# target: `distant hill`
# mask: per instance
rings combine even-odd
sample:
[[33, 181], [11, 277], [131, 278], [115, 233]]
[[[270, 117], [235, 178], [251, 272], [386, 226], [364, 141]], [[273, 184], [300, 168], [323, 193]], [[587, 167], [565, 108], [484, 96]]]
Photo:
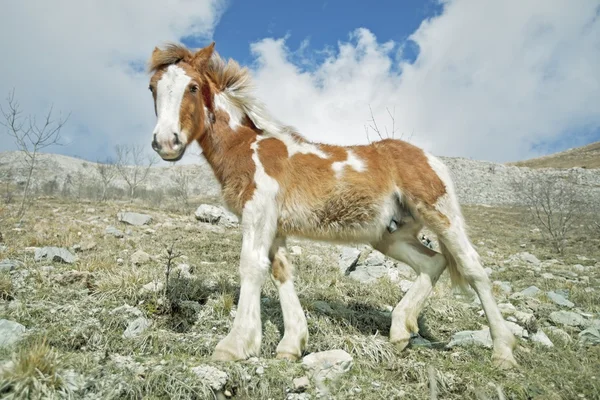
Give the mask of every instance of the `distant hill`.
[[563, 169], [576, 167], [590, 169], [600, 169], [600, 141], [582, 147], [578, 147], [561, 152], [537, 158], [510, 163], [508, 165], [533, 168], [558, 168]]

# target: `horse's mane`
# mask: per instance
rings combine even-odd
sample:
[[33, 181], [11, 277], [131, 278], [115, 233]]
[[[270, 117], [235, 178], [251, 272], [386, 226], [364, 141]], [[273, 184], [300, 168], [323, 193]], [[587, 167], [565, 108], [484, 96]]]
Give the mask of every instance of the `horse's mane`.
[[[294, 129], [279, 122], [268, 112], [264, 104], [253, 95], [254, 88], [250, 72], [247, 67], [241, 67], [234, 59], [229, 59], [226, 63], [215, 50], [209, 61], [205, 71], [206, 76], [214, 83], [218, 91], [225, 96], [230, 103], [244, 112], [247, 116], [264, 135], [277, 137], [291, 135], [296, 141], [303, 141], [303, 139]], [[190, 50], [180, 44], [167, 44], [165, 48], [154, 52], [149, 63], [149, 72], [153, 73], [167, 66], [181, 62], [190, 63], [194, 55]]]

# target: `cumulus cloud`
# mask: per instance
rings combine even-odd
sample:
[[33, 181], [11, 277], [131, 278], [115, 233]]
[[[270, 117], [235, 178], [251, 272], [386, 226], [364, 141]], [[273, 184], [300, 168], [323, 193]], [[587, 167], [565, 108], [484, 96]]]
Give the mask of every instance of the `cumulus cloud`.
[[[53, 103], [56, 110], [73, 113], [62, 135], [69, 146], [64, 148], [67, 152], [93, 160], [110, 154], [114, 145], [120, 143], [149, 143], [155, 119], [151, 97], [147, 91], [148, 77], [145, 71], [146, 62], [155, 46], [166, 41], [179, 41], [182, 36], [194, 36], [201, 40], [210, 38], [223, 8], [223, 0], [198, 1], [180, 0], [133, 0], [129, 1], [109, 0], [104, 1], [54, 0], [6, 1], [0, 14], [0, 41], [2, 45], [2, 61], [0, 65], [0, 99], [4, 100], [5, 96], [13, 87], [24, 111], [41, 114]], [[11, 149], [11, 143], [2, 138], [0, 151]]]
[[[286, 47], [285, 38], [267, 38], [251, 45], [257, 64], [253, 70], [259, 95], [279, 119], [294, 126], [309, 139], [334, 143], [350, 144], [367, 143], [364, 126], [370, 123], [370, 106], [380, 131], [385, 135], [384, 126], [391, 133], [392, 121], [388, 113], [394, 111], [396, 138], [400, 135], [436, 154], [502, 161], [514, 160], [537, 155], [533, 145], [554, 141], [567, 135], [584, 134], [600, 127], [600, 34], [599, 1], [581, 0], [575, 5], [569, 0], [507, 1], [446, 0], [441, 15], [425, 20], [409, 39], [420, 49], [416, 60], [410, 62], [402, 57], [402, 49], [407, 43], [381, 42], [366, 28], [358, 29], [321, 63], [307, 67], [306, 45], [295, 52]], [[370, 130], [370, 140], [378, 136]]]

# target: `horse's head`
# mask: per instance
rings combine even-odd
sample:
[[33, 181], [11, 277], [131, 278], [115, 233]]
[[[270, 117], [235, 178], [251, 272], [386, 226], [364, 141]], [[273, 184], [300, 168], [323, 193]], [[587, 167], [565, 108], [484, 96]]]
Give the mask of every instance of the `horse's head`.
[[150, 61], [150, 70], [152, 74], [149, 87], [154, 99], [155, 110], [157, 117], [157, 123], [153, 131], [152, 147], [165, 161], [177, 161], [182, 157], [188, 144], [202, 137], [207, 129], [207, 111], [212, 109], [212, 99], [210, 85], [204, 73], [213, 53], [214, 43], [194, 53], [184, 47], [176, 45], [170, 45], [163, 49], [155, 48]]

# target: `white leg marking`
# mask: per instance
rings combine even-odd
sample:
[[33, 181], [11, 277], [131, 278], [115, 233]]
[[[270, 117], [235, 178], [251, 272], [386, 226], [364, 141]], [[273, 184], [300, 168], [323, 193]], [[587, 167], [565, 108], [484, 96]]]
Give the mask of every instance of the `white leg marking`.
[[153, 132], [156, 136], [158, 141], [170, 141], [172, 133], [176, 133], [181, 136], [181, 141], [187, 144], [187, 132], [180, 132], [180, 110], [184, 94], [191, 79], [182, 68], [176, 65], [170, 65], [167, 69], [157, 84], [157, 97], [156, 101], [157, 111], [157, 123]]
[[392, 315], [392, 323], [390, 331], [390, 341], [402, 349], [408, 345], [411, 334], [418, 332], [417, 319], [424, 306], [427, 299], [436, 283], [446, 266], [446, 261], [443, 255], [432, 251], [421, 244], [410, 228], [404, 227], [391, 234], [385, 233], [382, 241], [374, 246], [387, 255], [411, 266], [418, 275], [410, 289], [394, 309]]
[[[279, 272], [279, 276], [272, 275], [273, 281], [278, 289], [284, 324], [284, 335], [277, 347], [277, 357], [295, 360], [300, 358], [308, 340], [308, 331], [306, 318], [295, 290], [293, 280], [293, 266], [287, 259], [287, 253], [285, 245], [285, 240], [281, 238], [276, 240], [272, 250], [274, 260], [273, 268], [281, 268], [284, 270]], [[280, 262], [280, 266], [275, 264]]]
[[216, 346], [213, 358], [219, 360], [232, 360], [243, 359], [259, 354], [262, 335], [260, 312], [260, 297], [261, 289], [271, 264], [269, 257], [269, 252], [275, 237], [277, 226], [277, 212], [276, 197], [279, 187], [277, 181], [267, 175], [258, 157], [257, 151], [258, 141], [250, 146], [254, 150], [253, 159], [256, 165], [255, 179], [256, 187], [252, 199], [245, 204], [242, 214], [242, 231], [243, 237], [240, 264], [241, 290], [236, 316], [230, 333]]

